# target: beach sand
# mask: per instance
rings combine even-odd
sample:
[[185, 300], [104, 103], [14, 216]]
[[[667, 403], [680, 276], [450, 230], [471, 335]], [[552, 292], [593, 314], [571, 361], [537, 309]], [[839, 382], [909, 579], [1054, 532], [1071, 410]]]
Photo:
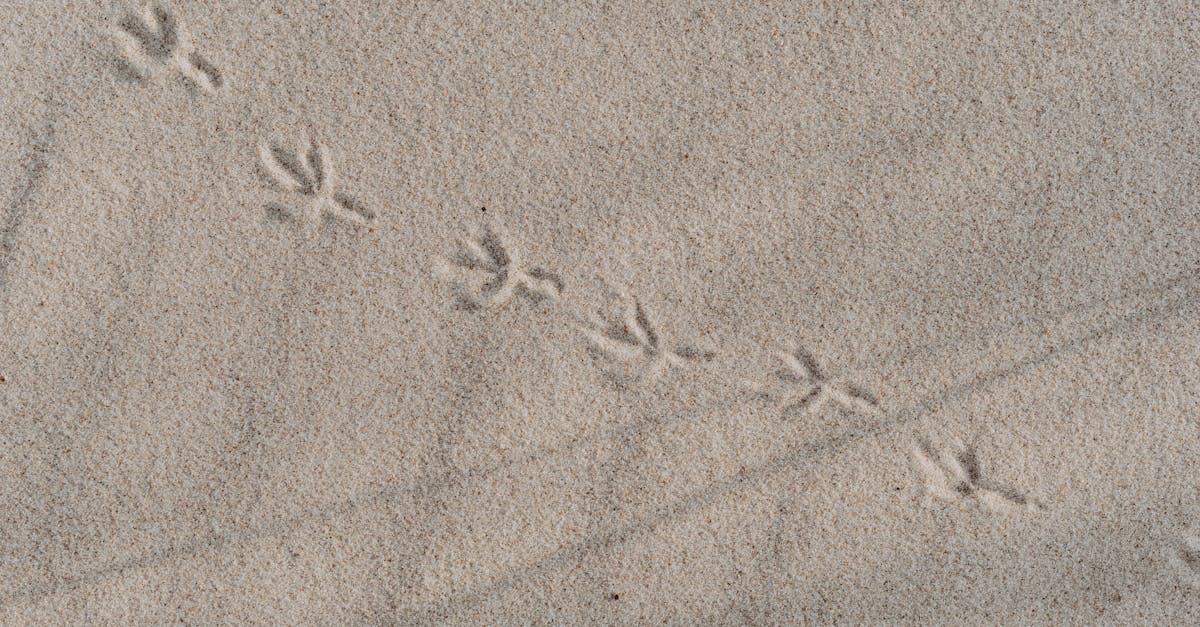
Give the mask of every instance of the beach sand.
[[773, 624], [826, 623], [1189, 624], [1200, 618], [1200, 20], [1188, 3], [851, 3], [586, 2], [582, 3], [103, 2], [4, 2], [0, 55], [0, 378], [0, 621], [6, 624]]

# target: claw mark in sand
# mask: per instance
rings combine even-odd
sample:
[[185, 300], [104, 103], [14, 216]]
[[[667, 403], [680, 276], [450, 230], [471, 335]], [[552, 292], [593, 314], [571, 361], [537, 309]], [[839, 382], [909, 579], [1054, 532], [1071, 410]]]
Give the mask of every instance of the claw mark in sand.
[[1200, 535], [1186, 535], [1177, 546], [1171, 548], [1168, 554], [1168, 558], [1183, 583], [1195, 589], [1200, 590]]
[[[565, 287], [560, 275], [539, 268], [525, 268], [518, 251], [513, 247], [506, 231], [496, 223], [488, 222], [481, 233], [460, 241], [460, 249], [450, 264], [460, 270], [467, 271], [475, 278], [486, 277], [482, 285], [472, 289], [468, 284], [472, 281], [455, 280], [456, 288], [460, 293], [461, 303], [469, 309], [500, 308], [507, 304], [514, 295], [522, 295], [535, 302], [550, 301], [557, 299]], [[446, 265], [441, 268], [446, 275], [455, 271]]]
[[992, 511], [1001, 512], [1021, 510], [1038, 511], [1046, 509], [1041, 503], [1013, 489], [997, 485], [982, 479], [980, 463], [973, 449], [956, 440], [949, 446], [937, 448], [928, 440], [922, 440], [913, 450], [915, 465], [925, 476], [927, 493], [932, 497], [946, 501], [957, 502], [970, 498]]
[[[359, 226], [369, 225], [374, 218], [374, 214], [362, 206], [352, 197], [336, 189], [332, 162], [325, 146], [314, 140], [309, 143], [306, 151], [300, 153], [286, 149], [277, 144], [263, 144], [258, 148], [261, 163], [270, 181], [283, 190], [306, 197], [310, 200], [304, 213], [308, 227], [313, 228], [324, 215]], [[287, 213], [277, 209], [278, 213]]]
[[879, 408], [877, 399], [863, 388], [851, 383], [830, 379], [813, 356], [802, 348], [793, 346], [776, 354], [783, 366], [775, 373], [776, 383], [768, 384], [747, 381], [742, 384], [756, 395], [777, 405], [784, 416], [791, 416], [798, 412], [818, 412], [828, 403], [832, 402], [851, 411], [869, 415], [875, 414]]
[[221, 72], [195, 50], [179, 19], [161, 3], [148, 4], [138, 13], [131, 13], [121, 20], [115, 34], [123, 48], [126, 63], [131, 71], [143, 79], [154, 80], [171, 71], [176, 71], [205, 92], [214, 93], [225, 84]]
[[622, 295], [625, 308], [623, 319], [602, 318], [601, 323], [581, 328], [589, 342], [589, 349], [595, 358], [637, 369], [637, 373], [624, 379], [609, 371], [619, 385], [641, 381], [653, 382], [671, 367], [682, 368], [691, 363], [712, 361], [716, 356], [715, 352], [688, 345], [669, 347], [656, 330], [649, 311], [638, 299]]

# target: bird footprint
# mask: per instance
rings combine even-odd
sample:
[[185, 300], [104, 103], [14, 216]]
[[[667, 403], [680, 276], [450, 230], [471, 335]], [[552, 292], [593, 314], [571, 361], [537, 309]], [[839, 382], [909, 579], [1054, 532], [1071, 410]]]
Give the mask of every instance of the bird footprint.
[[165, 6], [156, 3], [144, 6], [140, 13], [129, 13], [120, 23], [116, 34], [123, 47], [126, 65], [138, 76], [145, 79], [153, 79], [169, 71], [177, 71], [188, 80], [206, 92], [213, 93], [222, 87], [224, 82], [221, 72], [193, 49], [180, 21]]
[[600, 322], [582, 329], [590, 344], [589, 350], [596, 358], [635, 369], [635, 374], [623, 379], [614, 372], [609, 372], [619, 384], [655, 380], [671, 367], [682, 368], [691, 363], [712, 361], [715, 357], [715, 352], [689, 345], [667, 346], [658, 333], [647, 309], [637, 298], [621, 296], [624, 306], [624, 314], [620, 319], [606, 318], [602, 313]]
[[981, 466], [973, 449], [956, 440], [949, 446], [935, 448], [929, 440], [923, 440], [913, 449], [913, 456], [917, 467], [925, 476], [927, 492], [931, 496], [938, 499], [955, 502], [972, 499], [990, 510], [999, 512], [1019, 510], [1037, 511], [1046, 509], [1039, 502], [1011, 488], [1000, 486], [985, 480], [981, 477]]
[[833, 402], [851, 411], [870, 415], [878, 411], [878, 401], [873, 395], [855, 384], [830, 379], [813, 356], [802, 348], [794, 347], [787, 350], [779, 351], [776, 355], [783, 365], [775, 374], [776, 382], [769, 384], [747, 381], [744, 386], [758, 396], [776, 404], [784, 416], [791, 416], [803, 412], [817, 412], [828, 403]]
[[311, 228], [325, 215], [359, 226], [367, 225], [375, 218], [374, 214], [362, 206], [351, 196], [336, 189], [331, 159], [325, 146], [313, 140], [305, 152], [290, 151], [276, 144], [262, 144], [259, 148], [261, 163], [270, 181], [283, 190], [307, 197], [309, 202], [304, 214], [308, 224]]
[[1179, 546], [1171, 549], [1169, 555], [1169, 560], [1183, 582], [1193, 588], [1200, 589], [1200, 536], [1194, 535], [1186, 535], [1182, 540]]
[[487, 278], [476, 290], [468, 287], [469, 281], [457, 281], [462, 303], [469, 309], [498, 308], [508, 303], [515, 293], [524, 296], [535, 302], [554, 300], [560, 296], [564, 288], [564, 283], [560, 276], [540, 268], [525, 268], [518, 252], [511, 244], [507, 232], [497, 224], [490, 222], [484, 225], [482, 233], [460, 241], [460, 250], [452, 260], [453, 266]]

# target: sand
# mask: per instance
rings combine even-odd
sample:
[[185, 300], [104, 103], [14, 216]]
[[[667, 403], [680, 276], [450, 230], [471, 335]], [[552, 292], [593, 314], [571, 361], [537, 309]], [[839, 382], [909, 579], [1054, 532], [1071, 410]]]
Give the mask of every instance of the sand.
[[176, 2], [171, 6], [108, 2], [4, 2], [0, 54], [0, 377], [0, 621], [7, 624], [772, 624], [831, 623], [1190, 624], [1200, 617], [1200, 25], [1189, 3], [715, 3]]

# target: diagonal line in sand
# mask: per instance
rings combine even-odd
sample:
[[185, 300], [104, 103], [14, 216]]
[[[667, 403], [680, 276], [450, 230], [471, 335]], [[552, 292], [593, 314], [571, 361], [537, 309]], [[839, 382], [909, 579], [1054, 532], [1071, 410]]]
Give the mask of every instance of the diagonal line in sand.
[[[761, 481], [779, 471], [808, 469], [810, 477], [817, 470], [816, 463], [848, 446], [923, 416], [944, 402], [967, 397], [983, 387], [1018, 375], [1030, 369], [1050, 362], [1060, 355], [1085, 348], [1092, 343], [1114, 336], [1119, 332], [1159, 317], [1165, 317], [1196, 303], [1200, 292], [1196, 280], [1184, 281], [1182, 277], [1167, 284], [1163, 291], [1182, 284], [1186, 286], [1175, 300], [1127, 313], [1111, 324], [1067, 340], [1057, 345], [1015, 361], [1005, 366], [982, 372], [959, 383], [949, 385], [936, 394], [875, 419], [868, 418], [829, 437], [786, 450], [760, 465], [746, 468], [727, 479], [719, 481], [661, 508], [654, 514], [640, 517], [562, 548], [523, 570], [501, 579], [481, 590], [458, 593], [451, 599], [424, 611], [432, 616], [446, 616], [454, 607], [477, 605], [496, 593], [513, 587], [519, 582], [571, 564], [578, 560], [625, 543], [636, 536], [653, 530], [656, 526], [717, 502], [720, 498]], [[416, 620], [415, 616], [406, 616], [401, 622]], [[796, 477], [798, 482], [806, 482], [806, 477]]]
[[26, 177], [14, 199], [6, 208], [3, 221], [0, 225], [0, 300], [8, 288], [8, 266], [15, 254], [18, 237], [29, 212], [29, 207], [36, 199], [44, 185], [49, 163], [48, 155], [56, 135], [56, 125], [57, 111], [51, 113], [50, 118], [33, 142], [27, 158]]
[[[481, 589], [454, 594], [452, 599], [423, 611], [432, 615], [444, 615], [459, 605], [476, 605], [500, 591], [514, 587], [519, 582], [621, 544], [659, 525], [716, 502], [719, 498], [785, 470], [797, 471], [807, 466], [815, 470], [815, 463], [853, 444], [908, 423], [950, 400], [965, 398], [985, 386], [1017, 376], [1027, 370], [1151, 320], [1167, 317], [1200, 301], [1200, 274], [1189, 271], [1153, 287], [1133, 293], [1144, 298], [1176, 290], [1174, 297], [1132, 305], [1123, 315], [1115, 311], [1105, 312], [1117, 318], [1109, 323], [1002, 366], [984, 370], [944, 387], [920, 401], [871, 417], [857, 416], [860, 421], [828, 437], [786, 450], [759, 466], [748, 467], [729, 478], [661, 507], [654, 515], [642, 516], [558, 549], [529, 566]], [[194, 541], [147, 552], [142, 555], [95, 570], [35, 592], [16, 593], [0, 599], [0, 608], [21, 601], [32, 602], [138, 569], [150, 567], [174, 559], [235, 547], [240, 543], [286, 533], [307, 524], [331, 519], [365, 508], [385, 504], [402, 495], [425, 496], [468, 481], [486, 478], [512, 467], [533, 463], [550, 454], [540, 451], [489, 470], [447, 476], [434, 483], [401, 488], [385, 488], [319, 508], [287, 514], [278, 522], [234, 533], [215, 534]], [[1123, 300], [1128, 295], [1116, 295], [1100, 304]], [[1045, 319], [1031, 317], [1024, 321], [1031, 324]], [[566, 444], [567, 450], [579, 445], [578, 441]]]

